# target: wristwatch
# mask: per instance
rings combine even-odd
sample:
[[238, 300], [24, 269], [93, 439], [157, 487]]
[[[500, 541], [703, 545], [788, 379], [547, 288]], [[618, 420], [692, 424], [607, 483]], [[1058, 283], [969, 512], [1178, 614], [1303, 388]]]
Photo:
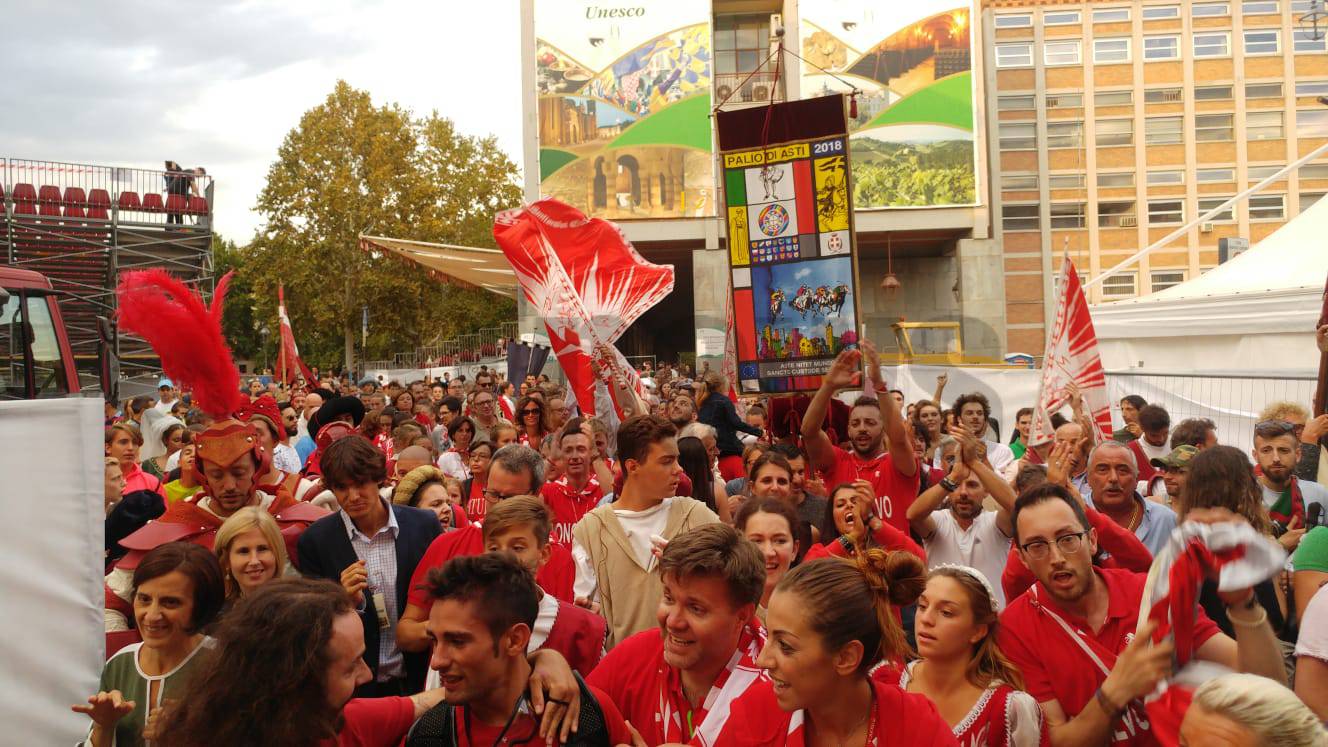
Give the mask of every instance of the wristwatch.
[[947, 476], [943, 478], [937, 483], [949, 493], [955, 492], [958, 488], [958, 484], [951, 480]]

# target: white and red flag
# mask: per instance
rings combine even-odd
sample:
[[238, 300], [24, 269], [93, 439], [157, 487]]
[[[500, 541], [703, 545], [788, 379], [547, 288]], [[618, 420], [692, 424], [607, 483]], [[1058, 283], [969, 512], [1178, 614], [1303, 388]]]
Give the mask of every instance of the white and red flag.
[[290, 386], [298, 376], [302, 376], [309, 387], [317, 386], [317, 382], [312, 373], [303, 362], [300, 357], [284, 302], [284, 286], [278, 285], [278, 306], [281, 346], [277, 374], [283, 384]]
[[[551, 344], [583, 415], [595, 415], [593, 359], [607, 375], [616, 376], [640, 396], [644, 394], [642, 385], [632, 366], [613, 345], [633, 322], [672, 291], [674, 282], [673, 266], [651, 264], [639, 255], [613, 222], [588, 218], [577, 209], [554, 199], [542, 199], [523, 208], [500, 213], [495, 217], [494, 237], [513, 269], [523, 293], [545, 323]], [[624, 407], [615, 401], [620, 417]]]
[[1035, 408], [1031, 431], [1031, 444], [1042, 444], [1054, 439], [1054, 431], [1050, 423], [1051, 415], [1061, 409], [1071, 399], [1066, 386], [1073, 381], [1083, 394], [1085, 407], [1104, 436], [1111, 434], [1111, 420], [1105, 373], [1098, 351], [1097, 339], [1082, 286], [1073, 263], [1066, 255], [1061, 272], [1056, 315], [1044, 355], [1038, 402]]

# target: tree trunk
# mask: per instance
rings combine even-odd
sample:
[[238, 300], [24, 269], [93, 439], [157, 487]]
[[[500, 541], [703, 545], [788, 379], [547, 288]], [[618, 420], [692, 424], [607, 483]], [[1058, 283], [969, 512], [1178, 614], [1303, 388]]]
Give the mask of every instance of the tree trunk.
[[353, 325], [347, 324], [344, 328], [344, 360], [345, 370], [354, 378], [354, 355], [355, 333]]

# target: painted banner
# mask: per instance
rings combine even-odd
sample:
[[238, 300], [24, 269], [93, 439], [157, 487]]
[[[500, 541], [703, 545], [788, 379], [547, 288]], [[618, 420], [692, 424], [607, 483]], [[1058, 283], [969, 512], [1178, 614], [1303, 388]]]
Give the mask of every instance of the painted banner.
[[709, 114], [712, 73], [711, 4], [708, 0], [674, 0], [619, 7], [575, 0], [536, 0], [534, 4], [540, 183], [541, 195], [557, 199], [593, 217], [629, 220], [714, 216], [714, 182]]
[[[784, 123], [782, 142], [771, 142], [762, 147], [721, 151], [729, 254], [740, 393], [805, 391], [818, 389], [822, 376], [841, 349], [857, 346], [856, 279], [853, 224], [849, 200], [851, 181], [843, 97], [772, 105], [771, 119]], [[726, 128], [745, 129], [746, 113], [719, 114], [720, 142], [745, 140], [742, 134], [726, 133]], [[797, 141], [802, 122], [817, 136]]]
[[1085, 408], [1105, 437], [1110, 435], [1112, 427], [1105, 372], [1098, 351], [1097, 339], [1079, 276], [1068, 254], [1064, 260], [1058, 283], [1059, 290], [1056, 316], [1048, 338], [1043, 361], [1038, 403], [1034, 410], [1030, 442], [1034, 445], [1050, 442], [1055, 436], [1050, 422], [1051, 416], [1071, 400], [1065, 386], [1073, 381], [1083, 393]]
[[848, 83], [859, 88], [857, 115], [849, 121], [855, 204], [858, 208], [976, 204], [975, 90], [971, 67], [975, 51], [971, 30], [974, 6], [962, 0], [911, 0], [907, 2], [881, 2], [877, 0], [800, 0], [801, 54], [808, 63], [802, 67], [802, 92], [809, 96], [850, 91]]

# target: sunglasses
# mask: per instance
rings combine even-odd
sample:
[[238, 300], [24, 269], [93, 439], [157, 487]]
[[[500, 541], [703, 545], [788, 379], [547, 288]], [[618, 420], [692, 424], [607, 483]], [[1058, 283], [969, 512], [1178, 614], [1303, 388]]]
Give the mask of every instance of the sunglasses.
[[1263, 432], [1269, 435], [1278, 435], [1290, 433], [1295, 433], [1303, 429], [1304, 426], [1298, 426], [1288, 421], [1282, 420], [1271, 419], [1259, 422], [1255, 426], [1256, 433]]

